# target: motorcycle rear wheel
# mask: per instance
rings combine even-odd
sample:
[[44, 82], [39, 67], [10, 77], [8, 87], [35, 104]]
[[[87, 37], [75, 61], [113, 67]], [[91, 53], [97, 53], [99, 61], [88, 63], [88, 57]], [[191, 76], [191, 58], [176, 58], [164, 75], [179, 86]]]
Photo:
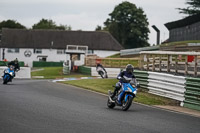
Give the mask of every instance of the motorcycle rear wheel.
[[122, 109], [123, 111], [127, 111], [130, 107], [132, 103], [133, 97], [131, 97], [129, 96], [126, 102], [123, 100], [122, 105]]
[[113, 108], [115, 107], [115, 103], [111, 102], [109, 98], [108, 97], [107, 106], [112, 109]]

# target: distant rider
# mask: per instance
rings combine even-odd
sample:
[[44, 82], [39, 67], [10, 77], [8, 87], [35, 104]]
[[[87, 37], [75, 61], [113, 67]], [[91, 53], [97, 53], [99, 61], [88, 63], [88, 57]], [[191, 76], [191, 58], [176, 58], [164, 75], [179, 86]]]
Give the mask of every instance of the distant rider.
[[100, 71], [104, 71], [107, 75], [107, 72], [103, 66], [99, 63], [97, 63], [96, 67], [96, 71], [99, 72]]
[[[126, 70], [125, 71], [121, 71], [119, 75], [118, 74], [117, 79], [120, 81], [116, 83], [115, 89], [113, 93], [110, 97], [113, 102], [114, 102], [113, 98], [114, 98], [118, 91], [120, 90], [122, 83], [126, 82], [125, 79], [125, 77], [130, 79], [132, 81], [137, 85], [137, 81], [136, 78], [133, 73], [134, 69], [134, 67], [130, 64], [129, 63], [126, 67]], [[139, 88], [139, 85], [138, 86]]]
[[[14, 72], [18, 71], [20, 70], [20, 66], [19, 65], [17, 57], [16, 59], [8, 63], [8, 67], [12, 66], [10, 65], [14, 66]], [[14, 73], [14, 77], [15, 77], [15, 73]]]

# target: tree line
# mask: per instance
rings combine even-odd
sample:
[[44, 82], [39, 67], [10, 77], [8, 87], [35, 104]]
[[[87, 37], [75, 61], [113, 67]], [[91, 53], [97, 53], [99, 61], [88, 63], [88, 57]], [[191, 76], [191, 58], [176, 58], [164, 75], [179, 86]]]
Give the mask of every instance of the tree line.
[[[49, 19], [50, 20], [46, 19], [41, 19], [40, 21], [32, 26], [32, 29], [51, 29], [66, 30], [70, 30], [72, 29], [71, 26], [63, 25], [58, 25], [60, 26], [56, 25], [56, 24], [53, 20]], [[4, 28], [8, 28], [23, 29], [28, 29], [23, 25], [14, 20], [7, 20], [5, 21], [0, 22], [0, 29]]]
[[[125, 48], [135, 48], [149, 46], [148, 40], [149, 28], [148, 29], [149, 23], [147, 17], [142, 8], [138, 7], [135, 4], [125, 1], [115, 7], [113, 11], [109, 14], [109, 16], [104, 23], [104, 26], [99, 26], [98, 24], [95, 30], [98, 31], [103, 31], [110, 32], [113, 37]], [[43, 18], [37, 23], [32, 26], [32, 29], [49, 29], [68, 30], [72, 30], [72, 27], [67, 25], [56, 25], [56, 24], [53, 20], [49, 19], [45, 19]], [[179, 13], [185, 14], [189, 16], [194, 15], [200, 13], [200, 0], [186, 0], [187, 2], [185, 3], [189, 6], [186, 8], [177, 8], [179, 11]], [[0, 30], [3, 28], [10, 28], [25, 29], [27, 28], [23, 25], [14, 20], [8, 20], [0, 22]]]

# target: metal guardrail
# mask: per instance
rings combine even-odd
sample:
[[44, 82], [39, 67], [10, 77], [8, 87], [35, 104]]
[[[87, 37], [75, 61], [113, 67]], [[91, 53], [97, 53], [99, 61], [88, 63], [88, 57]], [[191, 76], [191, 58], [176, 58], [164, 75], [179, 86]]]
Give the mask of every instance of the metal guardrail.
[[146, 90], [148, 89], [148, 77], [149, 75], [147, 71], [141, 71], [135, 70], [134, 72], [134, 76], [135, 75], [137, 80], [139, 83], [141, 87], [141, 89]]
[[186, 80], [185, 81], [185, 77], [181, 76], [176, 76], [169, 74], [153, 72], [148, 72], [149, 75], [148, 80], [149, 83], [148, 84], [149, 93], [151, 93], [165, 97], [166, 97], [183, 102], [185, 98], [184, 97], [185, 88], [185, 84], [184, 84]]
[[120, 56], [124, 56], [133, 55], [140, 54], [141, 51], [146, 51], [155, 50], [159, 50], [159, 45], [155, 46], [147, 47], [139, 48], [131, 49], [121, 50], [120, 52]]
[[186, 90], [185, 94], [184, 107], [185, 107], [193, 109], [200, 110], [200, 78], [186, 78], [186, 84], [185, 82], [186, 88], [185, 86]]

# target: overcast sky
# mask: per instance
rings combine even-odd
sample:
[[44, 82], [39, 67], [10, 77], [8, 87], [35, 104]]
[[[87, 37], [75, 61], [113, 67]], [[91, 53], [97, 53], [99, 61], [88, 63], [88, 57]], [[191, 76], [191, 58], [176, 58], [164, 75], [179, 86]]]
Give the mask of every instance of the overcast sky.
[[[72, 28], [72, 30], [94, 31], [97, 25], [103, 26], [103, 24], [109, 16], [107, 15], [113, 11], [114, 7], [124, 1], [124, 0], [0, 0], [0, 21], [10, 19], [15, 20], [28, 28], [31, 28], [33, 24], [37, 23], [43, 18], [48, 19], [52, 19], [57, 25], [61, 24], [66, 25], [70, 25]], [[179, 14], [177, 8], [182, 8], [187, 6], [185, 4], [186, 0], [125, 0], [134, 3], [137, 7], [141, 7], [144, 11], [147, 16], [149, 23], [149, 27], [151, 32], [149, 35], [149, 41], [152, 45], [156, 43], [156, 32], [150, 26], [155, 25], [160, 29], [161, 33], [161, 41], [168, 39], [169, 33], [164, 25], [165, 23], [178, 20], [183, 18], [184, 16], [183, 14]]]

